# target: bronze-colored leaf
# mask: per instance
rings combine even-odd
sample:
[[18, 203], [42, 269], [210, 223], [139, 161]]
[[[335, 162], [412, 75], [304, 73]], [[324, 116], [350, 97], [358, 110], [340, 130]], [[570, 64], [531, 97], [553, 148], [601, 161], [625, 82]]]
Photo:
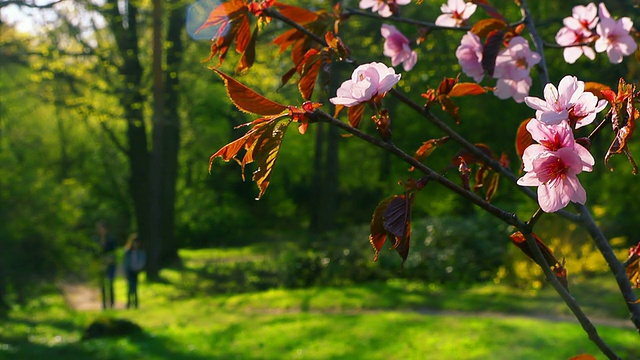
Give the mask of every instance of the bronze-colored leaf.
[[400, 195], [393, 198], [387, 207], [384, 213], [384, 226], [387, 231], [395, 237], [395, 242], [393, 246], [401, 257], [403, 264], [407, 257], [410, 246], [410, 235], [411, 211], [413, 199], [413, 195]]
[[472, 171], [467, 164], [463, 157], [459, 157], [458, 160], [459, 163], [458, 168], [458, 172], [460, 176], [462, 181], [462, 185], [466, 190], [470, 190], [470, 175]]
[[[449, 140], [449, 136], [445, 136], [438, 139], [431, 139], [423, 143], [421, 147], [417, 150], [413, 158], [419, 161], [422, 161], [433, 153], [434, 150], [439, 146], [445, 143]], [[411, 167], [409, 171], [413, 171], [415, 167]]]
[[375, 251], [374, 261], [377, 261], [381, 249], [385, 242], [389, 232], [385, 229], [384, 222], [384, 215], [386, 210], [390, 203], [394, 198], [393, 196], [387, 198], [380, 202], [374, 211], [370, 227], [370, 232], [369, 240]]
[[299, 90], [303, 98], [308, 101], [310, 100], [316, 83], [316, 79], [322, 66], [322, 55], [317, 49], [309, 49], [305, 55], [302, 63], [298, 65], [298, 72], [302, 75], [298, 84]]
[[499, 30], [503, 29], [507, 27], [507, 23], [503, 20], [494, 18], [489, 18], [487, 19], [482, 19], [473, 25], [470, 31], [475, 34], [480, 38], [484, 38], [491, 32], [495, 30]]
[[485, 41], [483, 48], [483, 57], [481, 63], [483, 68], [488, 75], [493, 76], [494, 69], [497, 56], [501, 49], [505, 32], [504, 30], [494, 30], [489, 33]]
[[[363, 116], [365, 107], [365, 103], [360, 103], [360, 104], [353, 106], [349, 107], [348, 110], [348, 117], [350, 125], [355, 128], [358, 128]], [[337, 108], [336, 106], [336, 110], [337, 112]]]
[[299, 7], [291, 5], [284, 4], [277, 1], [274, 5], [282, 15], [295, 22], [302, 25], [303, 24], [315, 21], [318, 19], [318, 13]]
[[471, 95], [477, 95], [482, 94], [488, 91], [483, 87], [478, 84], [474, 83], [456, 83], [448, 94], [451, 97], [457, 97]]
[[585, 82], [585, 87], [584, 91], [586, 92], [590, 92], [592, 93], [600, 99], [605, 99], [604, 94], [603, 96], [602, 91], [606, 89], [610, 91], [612, 89], [608, 86], [600, 83], [594, 82]]
[[489, 183], [485, 191], [485, 199], [487, 202], [491, 202], [491, 200], [497, 191], [498, 186], [500, 177], [499, 173], [493, 173], [493, 174]]
[[255, 51], [256, 41], [258, 33], [258, 27], [256, 26], [250, 38], [247, 43], [244, 47], [244, 51], [241, 56], [239, 63], [236, 70], [236, 73], [242, 73], [249, 69], [253, 64], [255, 60]]
[[615, 154], [619, 154], [624, 153], [632, 166], [632, 171], [635, 176], [638, 172], [638, 168], [628, 148], [628, 143], [635, 129], [635, 123], [640, 117], [640, 111], [635, 106], [635, 85], [626, 83], [622, 77], [619, 82], [618, 92], [613, 99], [610, 91], [603, 90], [603, 94], [613, 104], [608, 115], [610, 117], [615, 137], [606, 154], [604, 160], [606, 165], [612, 170], [608, 160]]
[[278, 103], [268, 99], [257, 93], [228, 75], [214, 68], [212, 68], [223, 80], [229, 96], [234, 105], [241, 111], [266, 116], [277, 115], [287, 110], [287, 106]]
[[442, 109], [443, 110], [449, 113], [450, 115], [456, 123], [456, 124], [460, 124], [459, 108], [448, 95], [438, 95], [437, 100], [441, 105]]
[[[522, 159], [525, 149], [534, 143], [532, 136], [526, 128], [527, 125], [531, 119], [525, 119], [519, 126], [517, 130], [516, 139], [515, 143], [516, 151], [520, 159]], [[522, 170], [523, 164], [521, 160], [521, 168]]]
[[[542, 253], [549, 266], [553, 268], [561, 264], [554, 256], [552, 252], [536, 234], [532, 234], [535, 241]], [[530, 258], [535, 261], [532, 253], [526, 241], [525, 237], [520, 231], [513, 233], [510, 237], [513, 243]]]

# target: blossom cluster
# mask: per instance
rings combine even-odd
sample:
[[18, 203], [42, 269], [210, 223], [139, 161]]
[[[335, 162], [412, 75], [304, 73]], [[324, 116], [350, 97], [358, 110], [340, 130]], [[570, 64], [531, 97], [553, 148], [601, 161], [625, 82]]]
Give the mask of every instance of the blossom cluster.
[[372, 12], [377, 12], [380, 16], [385, 17], [389, 17], [396, 13], [399, 5], [405, 5], [409, 4], [412, 0], [360, 0], [359, 8], [364, 9], [371, 8]]
[[385, 64], [375, 62], [358, 66], [353, 72], [351, 79], [343, 82], [337, 90], [337, 96], [330, 99], [330, 102], [336, 105], [341, 105], [349, 107], [368, 102], [377, 97], [382, 97], [400, 80], [401, 74], [395, 74], [395, 70], [391, 67], [387, 67]]
[[557, 89], [553, 84], [546, 84], [544, 91], [544, 100], [534, 97], [525, 97], [525, 103], [536, 111], [536, 117], [529, 121], [526, 128], [536, 142], [525, 149], [523, 159], [525, 175], [518, 180], [518, 184], [524, 186], [538, 186], [538, 203], [544, 212], [555, 212], [567, 206], [569, 202], [584, 204], [586, 200], [586, 192], [576, 176], [583, 171], [591, 172], [595, 161], [588, 150], [575, 140], [572, 129], [587, 125], [594, 121], [597, 113], [603, 110], [607, 104], [606, 100], [600, 100], [590, 92], [585, 92], [585, 83], [572, 76], [565, 76], [560, 82]]
[[[595, 3], [590, 3], [586, 6], [578, 5], [573, 8], [571, 17], [563, 19], [564, 26], [559, 30], [555, 37], [557, 43], [562, 46], [566, 46], [563, 52], [564, 59], [568, 63], [572, 64], [583, 55], [592, 60], [595, 59], [595, 52], [606, 52], [611, 63], [622, 63], [623, 57], [633, 54], [637, 48], [637, 44], [629, 33], [634, 24], [629, 17], [623, 17], [617, 20], [612, 18], [604, 3], [600, 3], [597, 9]], [[595, 39], [595, 50], [588, 45]]]
[[[514, 36], [506, 47], [497, 54], [493, 76], [497, 81], [494, 94], [502, 99], [512, 98], [517, 102], [523, 102], [526, 95], [528, 95], [532, 80], [529, 74], [532, 67], [541, 61], [541, 56], [530, 49], [527, 40], [520, 36]], [[483, 47], [482, 43], [477, 35], [470, 31], [462, 37], [460, 46], [456, 50], [456, 56], [463, 72], [467, 75], [473, 78], [476, 82], [480, 82], [484, 76], [485, 71], [482, 65], [483, 53]]]

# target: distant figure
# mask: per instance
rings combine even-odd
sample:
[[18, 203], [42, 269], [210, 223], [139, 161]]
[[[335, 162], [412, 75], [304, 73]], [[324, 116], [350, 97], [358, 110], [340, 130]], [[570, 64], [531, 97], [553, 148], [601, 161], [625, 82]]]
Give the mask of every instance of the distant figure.
[[109, 308], [113, 308], [115, 303], [114, 286], [114, 280], [116, 272], [116, 256], [115, 252], [116, 248], [116, 241], [108, 232], [108, 228], [106, 222], [102, 221], [96, 222], [96, 230], [97, 234], [94, 239], [100, 247], [100, 257], [103, 267], [100, 273], [100, 278], [102, 297], [102, 305], [103, 309]]
[[133, 233], [129, 238], [126, 245], [125, 245], [124, 260], [123, 264], [127, 280], [128, 288], [127, 303], [126, 307], [129, 308], [133, 306], [137, 309], [139, 304], [138, 299], [137, 286], [138, 288], [138, 274], [144, 267], [146, 263], [146, 254], [141, 248], [137, 233]]

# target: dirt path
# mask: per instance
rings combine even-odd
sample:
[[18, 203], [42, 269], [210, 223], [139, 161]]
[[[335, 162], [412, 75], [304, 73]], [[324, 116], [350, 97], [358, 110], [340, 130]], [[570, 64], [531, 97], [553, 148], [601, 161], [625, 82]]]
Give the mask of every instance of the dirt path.
[[[77, 311], [93, 311], [102, 309], [102, 304], [100, 291], [98, 287], [93, 287], [86, 284], [78, 283], [60, 283], [58, 285], [68, 306]], [[118, 309], [124, 308], [124, 304], [119, 304], [116, 296], [116, 301], [115, 308]]]
[[[254, 311], [257, 314], [284, 314], [316, 312], [330, 314], [334, 313], [349, 314], [378, 313], [382, 311], [401, 311], [416, 312], [427, 315], [465, 317], [498, 318], [531, 318], [557, 322], [564, 322], [577, 323], [577, 319], [569, 315], [551, 315], [535, 313], [527, 314], [520, 314], [496, 312], [474, 312], [443, 310], [428, 308], [412, 308], [408, 309], [392, 309], [386, 310], [367, 309], [345, 310], [326, 310], [280, 309], [262, 309]], [[85, 284], [73, 284], [67, 283], [58, 285], [68, 305], [75, 310], [80, 311], [92, 311], [101, 310], [101, 296], [98, 288], [89, 286]], [[607, 326], [634, 329], [633, 324], [629, 321], [624, 319], [591, 317], [590, 319], [595, 326]], [[121, 309], [125, 308], [124, 304], [116, 302], [116, 309]]]

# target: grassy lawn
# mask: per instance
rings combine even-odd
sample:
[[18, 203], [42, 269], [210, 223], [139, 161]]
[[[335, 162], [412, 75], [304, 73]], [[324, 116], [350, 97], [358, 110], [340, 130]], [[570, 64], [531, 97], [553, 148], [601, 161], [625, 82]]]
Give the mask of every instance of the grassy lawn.
[[[240, 294], [185, 294], [178, 285], [185, 276], [176, 270], [167, 270], [162, 274], [169, 281], [158, 284], [141, 283], [141, 308], [137, 310], [121, 310], [78, 312], [68, 308], [59, 294], [45, 296], [14, 312], [0, 326], [0, 359], [15, 359], [567, 359], [581, 353], [590, 353], [600, 359], [604, 358], [575, 321], [548, 320], [524, 315], [540, 314], [561, 318], [568, 313], [551, 290], [531, 293], [501, 285], [479, 285], [467, 288], [455, 289], [399, 279], [347, 287], [316, 287], [296, 290], [280, 289]], [[572, 290], [589, 315], [593, 315], [600, 334], [624, 359], [640, 359], [640, 339], [633, 329], [599, 325], [598, 318], [625, 318], [624, 309], [606, 278], [571, 285]], [[144, 329], [143, 335], [80, 340], [84, 328], [100, 315], [132, 320]], [[209, 261], [226, 261], [230, 255], [223, 250], [182, 252], [187, 268]], [[246, 259], [257, 255], [261, 248], [234, 250], [231, 257]], [[118, 294], [125, 294], [124, 281], [119, 279]], [[589, 296], [589, 289], [598, 288], [599, 296]]]

